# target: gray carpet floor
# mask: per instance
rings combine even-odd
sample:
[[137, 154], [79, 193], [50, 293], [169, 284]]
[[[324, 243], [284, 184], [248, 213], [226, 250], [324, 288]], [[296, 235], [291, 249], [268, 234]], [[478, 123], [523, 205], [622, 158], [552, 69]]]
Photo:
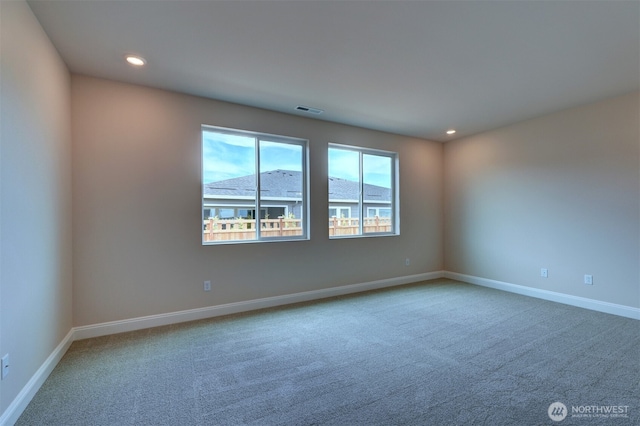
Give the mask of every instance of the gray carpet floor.
[[[465, 425], [565, 425], [640, 425], [640, 321], [619, 317], [442, 279], [410, 285], [283, 307], [84, 340], [75, 341], [19, 419], [17, 425]], [[573, 417], [572, 406], [626, 406], [626, 417]], [[562, 422], [553, 422], [546, 411], [556, 400], [566, 405], [569, 413]]]

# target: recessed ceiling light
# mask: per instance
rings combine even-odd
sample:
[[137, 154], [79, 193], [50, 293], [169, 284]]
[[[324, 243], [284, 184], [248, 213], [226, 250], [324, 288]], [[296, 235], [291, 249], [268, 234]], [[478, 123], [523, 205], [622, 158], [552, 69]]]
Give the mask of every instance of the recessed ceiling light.
[[131, 55], [127, 55], [125, 58], [128, 63], [134, 66], [138, 67], [142, 66], [146, 64], [146, 60], [144, 58], [137, 56]]
[[455, 134], [456, 132], [456, 130], [450, 129], [452, 130], [448, 130], [446, 133], [449, 135]]

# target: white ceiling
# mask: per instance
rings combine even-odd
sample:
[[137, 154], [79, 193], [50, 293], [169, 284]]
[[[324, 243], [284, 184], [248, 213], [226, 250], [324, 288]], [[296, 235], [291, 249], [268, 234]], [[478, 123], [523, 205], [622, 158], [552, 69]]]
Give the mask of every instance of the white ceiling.
[[[171, 90], [295, 114], [297, 104], [326, 110], [316, 118], [441, 141], [465, 136], [570, 107], [633, 91], [640, 88], [640, 1], [309, 1], [195, 1], [185, 0], [163, 1], [29, 0], [31, 8], [72, 72]], [[140, 53], [149, 63], [142, 69], [134, 69], [122, 60], [125, 53]], [[455, 127], [459, 133], [449, 138], [444, 132]]]

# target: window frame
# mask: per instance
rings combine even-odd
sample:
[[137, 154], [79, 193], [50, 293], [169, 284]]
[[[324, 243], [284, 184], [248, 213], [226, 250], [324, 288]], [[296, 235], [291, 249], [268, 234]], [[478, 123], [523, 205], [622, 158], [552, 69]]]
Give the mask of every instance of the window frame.
[[[286, 216], [290, 210], [288, 205], [278, 205], [278, 201], [263, 201], [261, 196], [260, 161], [260, 141], [287, 144], [301, 147], [301, 178], [302, 194], [300, 204], [302, 209], [301, 218], [302, 235], [277, 236], [269, 237], [261, 235], [260, 217], [255, 217], [255, 239], [240, 240], [205, 241], [205, 231], [201, 235], [201, 242], [203, 246], [232, 244], [246, 244], [272, 242], [301, 241], [310, 240], [309, 177], [309, 140], [304, 138], [272, 134], [261, 132], [215, 126], [202, 124], [200, 132], [201, 139], [200, 144], [200, 151], [201, 223], [205, 224], [204, 209], [228, 208], [232, 209], [245, 208], [250, 211], [259, 212], [269, 207], [284, 207]], [[254, 168], [255, 182], [255, 189], [254, 204], [247, 205], [241, 207], [237, 205], [227, 207], [223, 205], [211, 206], [212, 201], [205, 203], [205, 189], [204, 176], [205, 172], [204, 157], [204, 132], [212, 132], [228, 135], [254, 138], [255, 164]], [[209, 200], [216, 199], [209, 196]]]
[[[348, 235], [332, 235], [329, 231], [329, 239], [340, 239], [361, 238], [391, 236], [396, 236], [400, 235], [399, 164], [399, 154], [396, 152], [344, 144], [334, 143], [329, 143], [327, 153], [327, 178], [331, 178], [328, 171], [329, 167], [329, 149], [336, 149], [357, 152], [359, 155], [359, 198], [355, 207], [358, 211], [358, 215], [353, 217], [359, 217], [358, 234]], [[364, 220], [369, 207], [365, 201], [364, 196], [364, 179], [363, 160], [365, 155], [381, 156], [390, 158], [391, 170], [391, 186], [390, 190], [391, 198], [389, 205], [391, 212], [391, 231], [386, 232], [364, 232]], [[335, 201], [328, 199], [329, 208], [334, 208]], [[377, 209], [383, 208], [387, 208], [386, 204], [384, 207], [377, 207]], [[330, 223], [332, 218], [328, 217]], [[327, 209], [327, 216], [329, 212]]]

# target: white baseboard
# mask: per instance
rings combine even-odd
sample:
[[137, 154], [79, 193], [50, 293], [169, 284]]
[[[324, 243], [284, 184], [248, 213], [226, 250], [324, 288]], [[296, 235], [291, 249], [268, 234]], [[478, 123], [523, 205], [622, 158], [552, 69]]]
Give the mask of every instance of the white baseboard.
[[278, 306], [326, 298], [336, 296], [401, 285], [444, 277], [443, 271], [432, 272], [393, 278], [343, 286], [252, 300], [162, 314], [76, 327], [74, 331], [74, 340], [96, 337], [130, 331], [196, 320]]
[[72, 328], [23, 388], [5, 411], [0, 418], [0, 425], [13, 425], [18, 419], [42, 385], [62, 358], [74, 340], [74, 331]]
[[401, 285], [440, 278], [444, 277], [468, 283], [593, 310], [640, 320], [640, 309], [631, 307], [503, 282], [446, 271], [426, 273], [304, 292], [209, 307], [148, 316], [72, 328], [0, 417], [0, 426], [13, 425], [18, 419], [29, 403], [66, 352], [73, 341], [88, 338], [207, 318], [308, 301]]
[[545, 290], [514, 284], [473, 276], [453, 272], [445, 271], [444, 277], [468, 283], [533, 297], [578, 307], [620, 316], [640, 320], [640, 309], [628, 306], [622, 305], [591, 299]]

